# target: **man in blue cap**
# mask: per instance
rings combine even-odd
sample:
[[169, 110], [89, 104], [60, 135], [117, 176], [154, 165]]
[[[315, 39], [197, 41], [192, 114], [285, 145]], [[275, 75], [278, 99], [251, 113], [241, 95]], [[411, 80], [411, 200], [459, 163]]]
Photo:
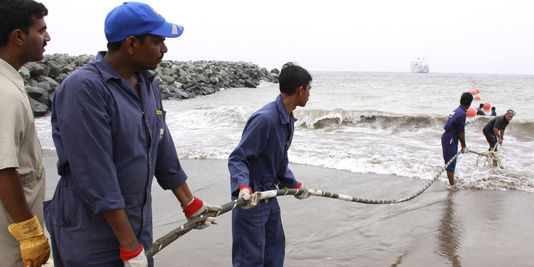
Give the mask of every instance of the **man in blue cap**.
[[[179, 37], [182, 33], [183, 27], [168, 22], [145, 3], [127, 2], [110, 11], [105, 20], [105, 32], [108, 43], [108, 52], [99, 52], [96, 59], [68, 77], [56, 91], [52, 109], [52, 123], [53, 137], [58, 156], [58, 172], [61, 176], [52, 200], [45, 203], [45, 219], [51, 239], [55, 266], [153, 266], [153, 260], [147, 261], [143, 248], [152, 245], [152, 225], [151, 188], [154, 175], [161, 187], [172, 191], [181, 204], [186, 217], [190, 219], [206, 212], [220, 210], [220, 207], [210, 206], [193, 196], [186, 183], [187, 177], [179, 162], [173, 141], [166, 124], [159, 88], [153, 74], [148, 71], [156, 68], [167, 51], [164, 37]], [[214, 218], [207, 218], [199, 228], [205, 227], [214, 222]]]
[[[473, 100], [472, 93], [466, 92], [461, 95], [460, 104], [453, 112], [449, 114], [449, 118], [444, 127], [445, 132], [442, 135], [441, 139], [443, 156], [445, 163], [446, 163], [456, 155], [458, 150], [458, 141], [460, 141], [462, 147], [461, 152], [466, 153], [467, 151], [465, 139], [466, 112]], [[456, 163], [455, 159], [446, 169], [448, 178], [450, 185], [454, 185], [454, 175]]]

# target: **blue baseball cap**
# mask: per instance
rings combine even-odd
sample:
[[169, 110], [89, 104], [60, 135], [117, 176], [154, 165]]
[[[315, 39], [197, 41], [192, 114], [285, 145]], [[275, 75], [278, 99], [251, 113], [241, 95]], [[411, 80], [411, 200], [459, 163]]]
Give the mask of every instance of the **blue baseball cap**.
[[168, 22], [152, 8], [146, 4], [138, 2], [125, 2], [121, 5], [116, 7], [107, 14], [105, 21], [105, 34], [108, 42], [112, 43], [124, 40], [130, 36], [137, 36], [147, 34], [166, 37], [179, 37], [183, 32], [183, 26]]

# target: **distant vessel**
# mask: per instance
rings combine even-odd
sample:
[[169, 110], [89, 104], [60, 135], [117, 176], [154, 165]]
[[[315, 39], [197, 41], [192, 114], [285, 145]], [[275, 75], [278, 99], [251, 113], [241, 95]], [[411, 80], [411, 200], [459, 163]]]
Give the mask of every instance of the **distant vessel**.
[[428, 63], [423, 59], [425, 58], [417, 58], [417, 60], [411, 62], [410, 66], [412, 74], [413, 73], [427, 73], [429, 72], [429, 68]]

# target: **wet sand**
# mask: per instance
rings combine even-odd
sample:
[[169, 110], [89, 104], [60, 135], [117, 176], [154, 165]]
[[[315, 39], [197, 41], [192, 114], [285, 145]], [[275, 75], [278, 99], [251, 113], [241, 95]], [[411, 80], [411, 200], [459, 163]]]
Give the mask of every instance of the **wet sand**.
[[[298, 200], [291, 196], [279, 197], [286, 238], [285, 266], [513, 266], [534, 266], [534, 233], [532, 225], [534, 221], [534, 194], [518, 191], [492, 191], [450, 190], [443, 177], [420, 196], [405, 203], [389, 205], [368, 205], [312, 196], [305, 200]], [[426, 184], [426, 181], [388, 175], [357, 174], [339, 170], [292, 164], [291, 168], [299, 180], [311, 188], [373, 199], [400, 199], [410, 195]], [[203, 230], [193, 230], [167, 247], [155, 256], [156, 266], [231, 266], [231, 216], [228, 212], [218, 218], [219, 224]], [[194, 194], [210, 204], [222, 204], [229, 201], [229, 178], [226, 161], [218, 160], [183, 160], [182, 164], [189, 177], [188, 183]], [[170, 192], [163, 190], [154, 182], [153, 193], [154, 227], [154, 238], [157, 239], [186, 221], [177, 201]], [[57, 181], [55, 151], [44, 151], [47, 170], [47, 199], [51, 198]]]

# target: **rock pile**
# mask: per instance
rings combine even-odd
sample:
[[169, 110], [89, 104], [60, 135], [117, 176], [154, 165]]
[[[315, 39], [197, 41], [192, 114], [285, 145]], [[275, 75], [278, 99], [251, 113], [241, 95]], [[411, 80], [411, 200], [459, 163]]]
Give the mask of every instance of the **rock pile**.
[[[273, 82], [278, 82], [278, 69], [269, 71], [254, 64], [245, 62], [205, 61], [187, 62], [164, 60], [154, 72], [162, 93], [162, 99], [186, 99], [201, 95], [213, 94], [223, 88], [237, 88], [241, 87], [254, 88], [262, 81]], [[49, 112], [55, 90], [59, 85], [69, 74], [95, 59], [95, 56], [82, 55], [78, 56], [71, 56], [64, 54], [46, 55], [41, 62], [31, 62], [24, 65], [19, 71], [25, 81], [26, 87], [35, 116], [43, 116]]]

